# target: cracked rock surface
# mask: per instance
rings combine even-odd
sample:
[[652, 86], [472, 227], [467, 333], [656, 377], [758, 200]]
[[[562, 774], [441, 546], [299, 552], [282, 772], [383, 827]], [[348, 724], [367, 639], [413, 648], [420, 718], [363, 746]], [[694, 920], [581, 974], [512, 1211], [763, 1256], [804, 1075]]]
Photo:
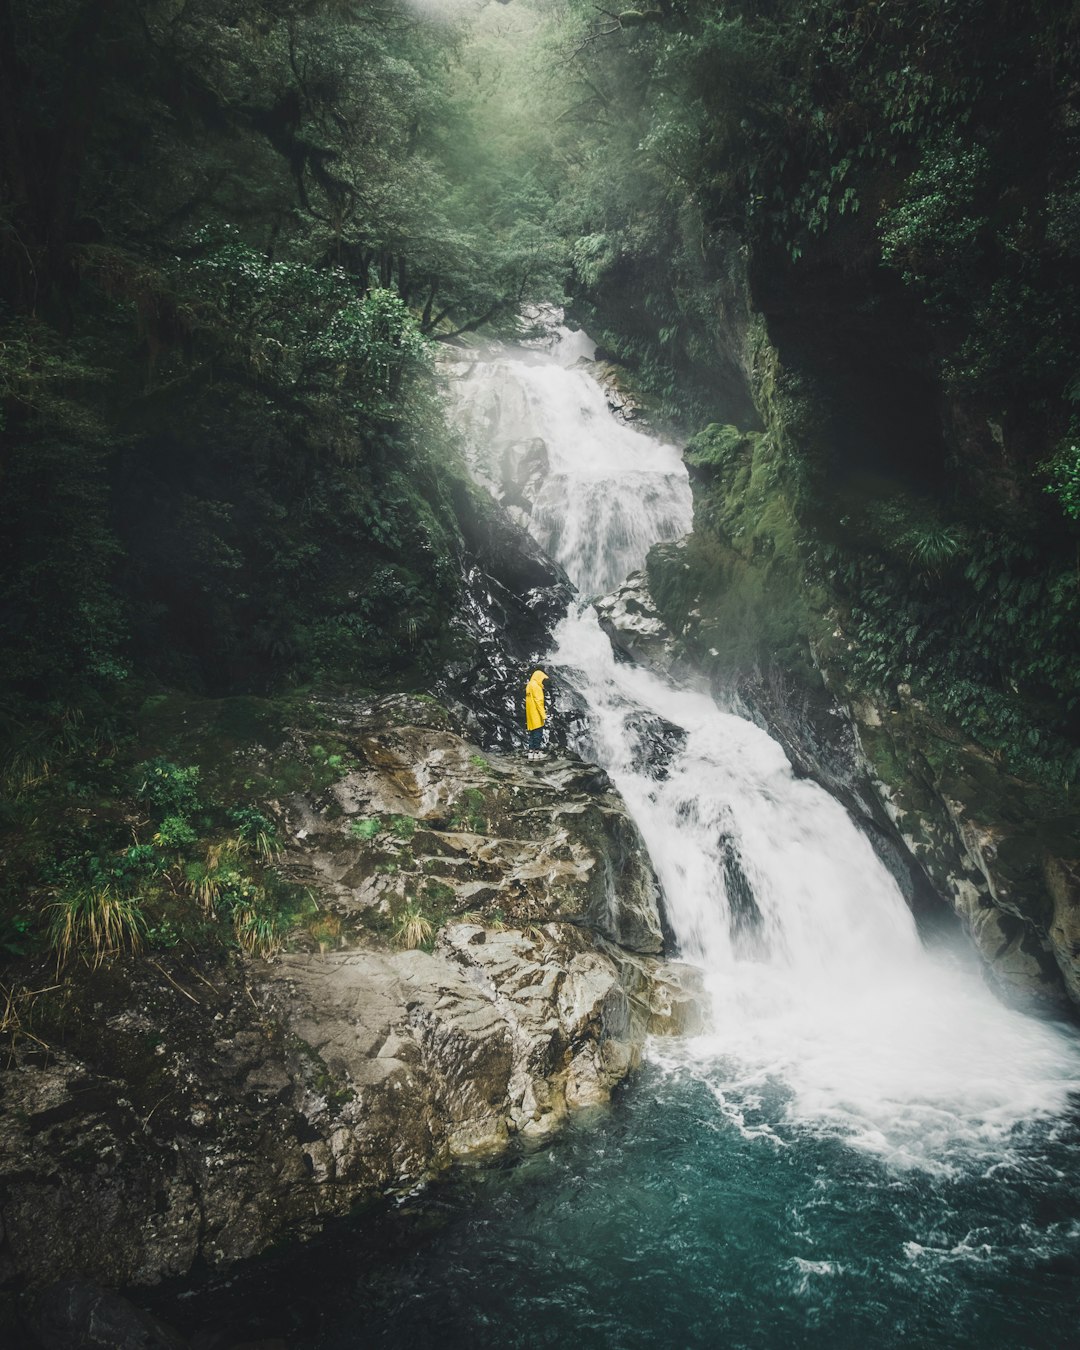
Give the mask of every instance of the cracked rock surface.
[[[424, 1181], [455, 1160], [550, 1137], [574, 1109], [607, 1102], [612, 1088], [639, 1063], [647, 1035], [696, 1031], [700, 1021], [698, 972], [663, 957], [658, 888], [636, 828], [602, 771], [566, 755], [533, 764], [520, 756], [480, 754], [432, 700], [398, 697], [333, 710], [351, 751], [347, 770], [330, 789], [279, 803], [284, 871], [311, 888], [331, 942], [299, 929], [274, 960], [165, 953], [116, 961], [84, 976], [58, 1039], [17, 1038], [0, 1078], [0, 1282], [17, 1289], [71, 1277], [113, 1287], [148, 1283], [189, 1270], [196, 1261], [223, 1267], [288, 1236], [311, 1234], [329, 1216]], [[421, 906], [431, 925], [422, 947], [402, 950], [398, 920]]]

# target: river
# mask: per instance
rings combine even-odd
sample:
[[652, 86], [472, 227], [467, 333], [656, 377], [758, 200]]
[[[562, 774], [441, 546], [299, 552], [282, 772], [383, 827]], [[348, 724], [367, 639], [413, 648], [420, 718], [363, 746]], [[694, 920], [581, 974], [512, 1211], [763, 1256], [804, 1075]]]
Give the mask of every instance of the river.
[[[555, 1347], [1045, 1347], [1073, 1345], [1080, 1297], [1080, 1050], [1074, 1030], [1008, 1009], [986, 985], [975, 959], [954, 933], [922, 938], [894, 881], [842, 807], [811, 781], [795, 777], [780, 747], [755, 725], [702, 694], [615, 658], [588, 602], [640, 567], [650, 544], [684, 535], [692, 520], [689, 487], [677, 450], [615, 421], [586, 363], [584, 337], [560, 332], [543, 348], [496, 348], [457, 367], [457, 391], [479, 478], [493, 486], [529, 456], [530, 528], [576, 583], [582, 600], [559, 626], [549, 667], [589, 708], [577, 748], [609, 770], [648, 843], [682, 957], [702, 967], [710, 1001], [707, 1031], [689, 1041], [655, 1040], [644, 1068], [605, 1113], [581, 1118], [553, 1145], [493, 1167], [468, 1169], [351, 1236], [341, 1233], [292, 1260], [288, 1282], [258, 1272], [267, 1323], [296, 1350], [376, 1346]], [[654, 763], [646, 730], [658, 717], [685, 735], [662, 766]]]

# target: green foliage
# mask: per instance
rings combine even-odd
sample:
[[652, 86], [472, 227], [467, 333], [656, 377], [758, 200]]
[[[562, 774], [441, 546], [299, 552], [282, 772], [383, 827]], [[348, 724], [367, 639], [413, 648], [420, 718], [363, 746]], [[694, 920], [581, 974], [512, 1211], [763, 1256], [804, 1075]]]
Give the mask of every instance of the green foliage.
[[[467, 42], [396, 4], [345, 12], [331, 0], [266, 8], [244, 0], [225, 16], [207, 4], [93, 7], [81, 0], [15, 1], [10, 18], [4, 80], [11, 132], [0, 177], [0, 418], [8, 436], [0, 510], [0, 639], [9, 655], [1, 691], [80, 704], [92, 689], [117, 700], [132, 672], [196, 691], [252, 690], [326, 674], [383, 681], [435, 669], [460, 587], [460, 539], [449, 486], [458, 453], [435, 386], [430, 338], [515, 319], [520, 303], [560, 296], [563, 247], [551, 227], [557, 168], [528, 168], [546, 133], [529, 110], [523, 144], [514, 151], [493, 128], [495, 107], [527, 105], [519, 76], [533, 58], [518, 41], [511, 62], [487, 61], [484, 45], [508, 46], [488, 31]], [[66, 166], [40, 195], [24, 191], [49, 166]]]
[[135, 791], [135, 798], [163, 817], [170, 816], [185, 819], [200, 810], [199, 784], [201, 773], [197, 766], [179, 766], [161, 757], [136, 765], [135, 774], [138, 785]]
[[33, 921], [25, 914], [10, 914], [2, 913], [0, 917], [0, 958], [19, 958], [27, 956], [34, 948]]
[[920, 162], [906, 180], [900, 202], [879, 217], [883, 260], [900, 271], [907, 284], [922, 288], [929, 303], [941, 308], [961, 300], [971, 285], [972, 275], [980, 260], [979, 235], [990, 226], [987, 215], [979, 213], [978, 203], [986, 194], [991, 160], [984, 145], [962, 143], [954, 129], [944, 141], [928, 141], [923, 147]]
[[851, 543], [829, 544], [821, 550], [819, 564], [847, 608], [846, 636], [852, 647], [841, 658], [851, 675], [890, 700], [901, 683], [909, 685], [934, 714], [995, 754], [1009, 771], [1053, 788], [1068, 788], [1080, 773], [1080, 680], [1075, 637], [1080, 628], [1080, 592], [1073, 567], [1050, 565], [1033, 547], [985, 529], [943, 521], [908, 502], [883, 511], [888, 528], [875, 527], [877, 545], [863, 532]]
[[381, 824], [378, 818], [374, 817], [351, 821], [349, 828], [349, 832], [352, 837], [365, 841], [369, 841], [377, 836], [381, 828]]
[[238, 840], [256, 856], [268, 862], [273, 861], [281, 851], [275, 824], [267, 815], [253, 807], [239, 807], [229, 811], [229, 819], [236, 828]]
[[199, 837], [182, 815], [166, 815], [154, 836], [154, 841], [158, 848], [174, 849], [181, 853]]
[[1057, 500], [1066, 516], [1075, 521], [1080, 520], [1080, 445], [1072, 443], [1062, 445], [1042, 467], [1047, 480], [1044, 490]]
[[339, 268], [318, 267], [301, 262], [271, 261], [241, 241], [235, 226], [222, 230], [223, 241], [213, 246], [207, 233], [196, 237], [194, 258], [178, 267], [178, 280], [185, 283], [204, 323], [211, 315], [216, 338], [226, 338], [228, 351], [255, 376], [281, 386], [324, 391], [357, 413], [376, 418], [399, 418], [410, 378], [429, 371], [430, 349], [401, 298], [393, 291], [377, 288], [358, 296], [359, 281]]
[[720, 425], [713, 423], [689, 439], [683, 456], [684, 460], [692, 468], [710, 470], [714, 469], [729, 473], [737, 467], [740, 460], [747, 459], [753, 450], [752, 437], [732, 425]]
[[479, 788], [469, 788], [462, 793], [455, 803], [449, 822], [449, 827], [454, 830], [462, 830], [481, 834], [487, 827], [487, 806], [484, 794]]

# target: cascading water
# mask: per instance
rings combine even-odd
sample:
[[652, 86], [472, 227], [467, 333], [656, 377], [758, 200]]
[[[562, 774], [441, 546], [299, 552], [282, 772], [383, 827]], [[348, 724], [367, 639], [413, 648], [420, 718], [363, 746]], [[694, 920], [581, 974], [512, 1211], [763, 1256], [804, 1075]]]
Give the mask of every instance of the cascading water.
[[[237, 1297], [259, 1312], [246, 1326], [288, 1336], [289, 1349], [531, 1350], [579, 1345], [589, 1350], [913, 1350], [1050, 1350], [1075, 1344], [1075, 1310], [1080, 1304], [1080, 1135], [1070, 1098], [1080, 1078], [1075, 1034], [1005, 1009], [959, 952], [924, 949], [895, 885], [842, 808], [811, 782], [796, 779], [779, 747], [754, 725], [638, 667], [617, 662], [587, 603], [563, 621], [550, 662], [589, 707], [583, 751], [606, 766], [642, 827], [684, 955], [707, 972], [713, 1007], [709, 1034], [684, 1043], [660, 1040], [613, 1112], [574, 1122], [552, 1148], [519, 1156], [512, 1167], [470, 1169], [351, 1235], [309, 1250], [220, 1291], [225, 1316]], [[477, 457], [475, 469], [565, 565], [586, 598], [617, 585], [656, 539], [678, 537], [690, 524], [690, 495], [677, 452], [612, 421], [597, 383], [575, 361], [592, 350], [580, 334], [549, 351], [500, 350], [458, 368], [456, 385]], [[674, 723], [663, 764], [652, 766], [657, 727]]]
[[[1080, 1085], [1080, 1055], [1071, 1034], [1009, 1010], [988, 990], [970, 963], [925, 951], [896, 884], [842, 807], [812, 782], [796, 778], [779, 746], [757, 726], [642, 668], [618, 662], [588, 603], [561, 623], [550, 661], [590, 708], [583, 750], [609, 770], [641, 828], [663, 888], [668, 914], [684, 956], [702, 965], [712, 998], [712, 1032], [690, 1046], [656, 1048], [672, 1071], [696, 1073], [708, 1083], [727, 1116], [758, 1132], [777, 1132], [794, 1124], [835, 1131], [852, 1144], [880, 1152], [894, 1163], [946, 1169], [960, 1152], [994, 1156], [1018, 1125], [1062, 1113]], [[563, 359], [556, 348], [547, 354], [504, 349], [460, 375], [460, 396], [483, 476], [499, 491], [517, 446], [533, 446], [534, 504], [528, 526], [587, 598], [612, 589], [643, 563], [651, 543], [677, 538], [690, 528], [691, 506], [686, 475], [676, 450], [615, 421], [601, 389], [577, 360], [581, 342]], [[656, 777], [641, 744], [640, 728], [658, 716], [684, 729], [686, 741]], [[784, 1103], [776, 1119], [762, 1123], [757, 1108], [764, 1085]], [[540, 445], [547, 468], [535, 472]]]

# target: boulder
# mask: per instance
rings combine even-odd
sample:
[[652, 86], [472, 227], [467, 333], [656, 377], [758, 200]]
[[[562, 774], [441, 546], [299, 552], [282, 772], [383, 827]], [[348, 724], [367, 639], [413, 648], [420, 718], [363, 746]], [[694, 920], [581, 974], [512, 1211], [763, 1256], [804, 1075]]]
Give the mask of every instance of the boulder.
[[43, 1291], [37, 1301], [32, 1323], [41, 1350], [187, 1350], [188, 1342], [180, 1334], [119, 1295], [82, 1280], [73, 1279], [61, 1282]]
[[661, 617], [649, 591], [647, 577], [643, 571], [632, 572], [616, 591], [593, 602], [601, 627], [608, 635], [614, 647], [635, 662], [648, 665], [665, 673], [671, 673], [678, 665], [674, 650], [673, 636]]

